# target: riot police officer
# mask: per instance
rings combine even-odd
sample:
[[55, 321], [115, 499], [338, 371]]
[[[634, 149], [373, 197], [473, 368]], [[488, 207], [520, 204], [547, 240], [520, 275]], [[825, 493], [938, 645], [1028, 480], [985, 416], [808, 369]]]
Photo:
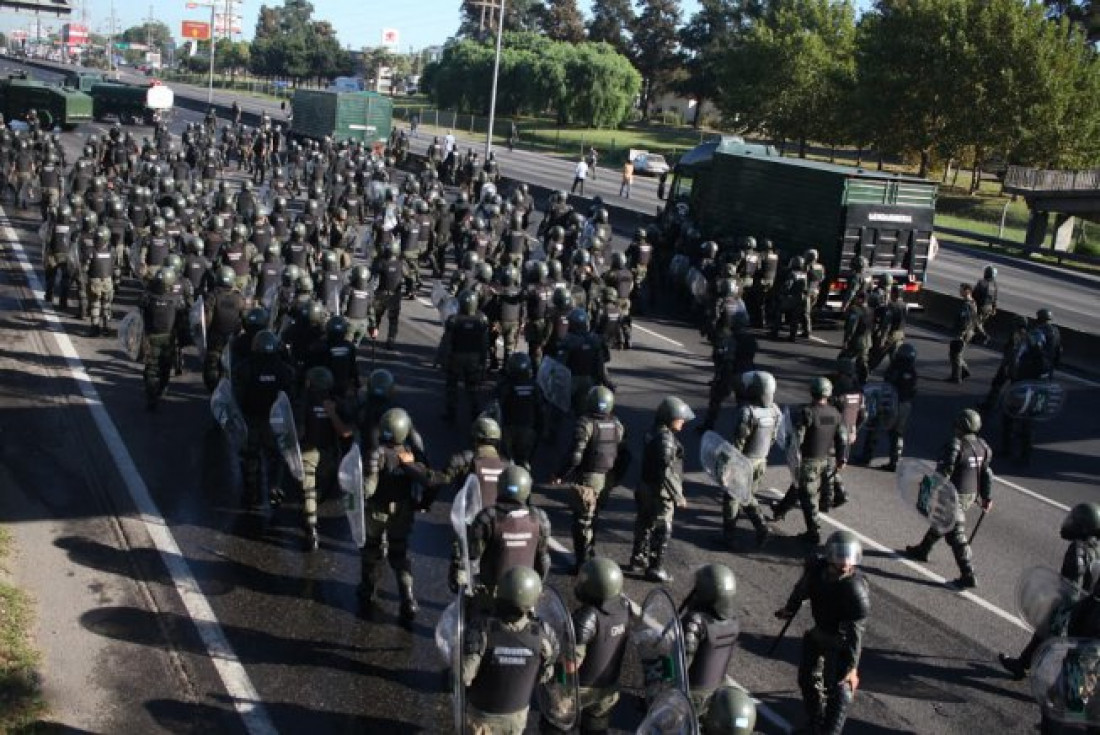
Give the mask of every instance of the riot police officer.
[[[849, 357], [840, 357], [837, 361], [837, 372], [833, 379], [833, 393], [832, 402], [840, 413], [844, 427], [849, 456], [861, 429], [867, 418], [866, 401], [856, 373], [856, 361]], [[834, 469], [829, 482], [819, 500], [819, 507], [822, 512], [827, 512], [833, 508], [839, 508], [848, 501], [840, 471]]]
[[752, 480], [748, 499], [743, 503], [728, 493], [723, 493], [723, 533], [727, 545], [733, 547], [736, 523], [742, 511], [748, 517], [756, 532], [756, 543], [759, 548], [767, 541], [769, 531], [754, 495], [766, 471], [768, 454], [778, 432], [782, 418], [781, 412], [774, 402], [776, 382], [772, 374], [755, 370], [751, 375], [751, 383], [747, 401], [738, 407], [738, 417], [732, 444], [753, 464]]
[[543, 430], [543, 409], [530, 358], [526, 353], [514, 352], [509, 357], [505, 366], [504, 376], [498, 386], [497, 400], [500, 408], [503, 445], [507, 455], [514, 462], [530, 471], [531, 464], [538, 440]]
[[810, 601], [814, 624], [804, 635], [798, 678], [810, 732], [837, 735], [841, 733], [859, 681], [858, 671], [863, 637], [870, 612], [869, 586], [858, 566], [862, 557], [861, 545], [854, 535], [846, 531], [837, 531], [827, 539], [824, 555], [814, 554], [808, 558], [802, 575], [788, 599], [786, 605], [774, 614], [784, 620], [794, 618], [805, 599]]
[[888, 432], [890, 444], [888, 464], [884, 465], [883, 469], [890, 472], [896, 471], [904, 449], [904, 440], [907, 426], [912, 410], [913, 401], [916, 395], [919, 375], [916, 366], [917, 351], [913, 345], [906, 342], [899, 346], [884, 375], [883, 381], [893, 386], [896, 391], [898, 403], [893, 417], [875, 415], [867, 422], [865, 439], [862, 453], [859, 459], [859, 464], [869, 464], [874, 456], [879, 434], [888, 428], [884, 425], [890, 421]]
[[949, 345], [949, 360], [952, 371], [946, 381], [959, 384], [969, 377], [970, 372], [964, 358], [965, 347], [972, 340], [977, 320], [977, 307], [972, 297], [972, 287], [968, 284], [961, 284], [959, 292], [962, 302], [956, 315], [952, 331], [953, 337]]
[[378, 285], [372, 303], [372, 315], [370, 319], [374, 326], [370, 333], [371, 339], [377, 339], [381, 318], [388, 316], [388, 330], [385, 349], [393, 349], [397, 337], [402, 298], [402, 288], [404, 276], [403, 266], [400, 257], [401, 252], [399, 243], [391, 242], [383, 247], [383, 256], [372, 265], [372, 275], [378, 279]]
[[987, 342], [989, 337], [984, 328], [985, 323], [997, 313], [998, 285], [996, 281], [997, 269], [991, 265], [987, 265], [984, 270], [982, 279], [977, 282], [972, 291], [973, 296], [977, 309], [977, 313], [974, 326], [974, 340], [981, 344]]
[[207, 341], [203, 369], [203, 380], [208, 391], [213, 391], [221, 377], [221, 357], [231, 338], [240, 331], [245, 302], [242, 294], [236, 286], [236, 278], [233, 269], [224, 265], [218, 270], [215, 288], [208, 294], [204, 302], [204, 318], [207, 324], [206, 333]]
[[583, 308], [574, 308], [568, 314], [568, 332], [559, 344], [557, 351], [557, 359], [570, 370], [572, 378], [571, 383], [572, 394], [571, 401], [575, 415], [584, 411], [584, 400], [592, 386], [611, 386], [606, 367], [607, 349], [602, 339], [589, 330], [589, 316]]
[[808, 286], [804, 260], [801, 256], [794, 256], [789, 260], [787, 269], [776, 287], [775, 301], [774, 306], [776, 313], [771, 326], [771, 338], [778, 338], [783, 321], [786, 320], [788, 327], [788, 340], [794, 342], [799, 331], [807, 331], [803, 323], [805, 315]]
[[509, 569], [519, 566], [531, 568], [544, 580], [550, 571], [549, 540], [551, 536], [550, 522], [544, 511], [529, 503], [532, 481], [528, 471], [516, 465], [509, 465], [501, 473], [496, 482], [497, 494], [495, 501], [481, 510], [474, 519], [469, 529], [470, 558], [480, 560], [479, 582], [491, 597]]
[[806, 531], [800, 538], [815, 545], [820, 541], [819, 498], [821, 493], [830, 492], [830, 448], [835, 452], [835, 470], [839, 472], [847, 461], [848, 440], [843, 421], [839, 411], [829, 402], [833, 392], [832, 383], [826, 377], [813, 378], [810, 386], [813, 402], [801, 408], [794, 419], [794, 435], [787, 440], [799, 443], [801, 458], [796, 486], [791, 488], [773, 511], [773, 518], [779, 522], [796, 502], [800, 505], [806, 525]]
[[494, 735], [522, 735], [526, 726], [530, 700], [537, 684], [550, 680], [561, 645], [553, 630], [533, 616], [542, 588], [538, 574], [530, 568], [518, 566], [507, 571], [497, 588], [493, 615], [475, 618], [466, 629], [462, 643], [462, 657], [460, 675], [466, 688], [466, 727], [472, 732]]
[[613, 560], [596, 556], [582, 565], [574, 591], [580, 605], [573, 613], [572, 617], [576, 640], [576, 660], [581, 701], [580, 732], [594, 735], [608, 732], [611, 717], [619, 698], [619, 685], [622, 666], [629, 638], [628, 633], [631, 622], [640, 615], [640, 610], [622, 593], [623, 583], [622, 571]]
[[688, 669], [689, 694], [696, 712], [701, 717], [705, 717], [714, 692], [725, 683], [728, 668], [740, 629], [736, 613], [736, 579], [733, 571], [724, 565], [711, 563], [704, 566], [695, 573], [694, 585], [683, 606], [682, 621]]
[[418, 461], [406, 444], [412, 427], [411, 419], [403, 409], [395, 408], [384, 413], [379, 422], [379, 445], [370, 452], [369, 459], [365, 464], [364, 485], [366, 527], [366, 541], [361, 553], [362, 572], [358, 595], [365, 612], [369, 612], [381, 575], [381, 565], [384, 555], [395, 574], [400, 598], [400, 614], [403, 621], [410, 622], [420, 609], [414, 594], [411, 562], [408, 556], [408, 543], [413, 527], [415, 511], [419, 503], [413, 492], [416, 487], [431, 484], [432, 474], [426, 464]]
[[330, 492], [335, 486], [341, 454], [341, 443], [351, 438], [354, 424], [346, 403], [337, 401], [334, 389], [335, 383], [331, 370], [322, 366], [315, 366], [306, 371], [297, 420], [304, 477], [302, 481], [304, 500], [303, 507], [305, 534], [303, 544], [307, 551], [316, 551], [319, 545], [317, 526], [318, 497]]
[[653, 245], [649, 241], [647, 231], [643, 228], [637, 228], [631, 241], [624, 252], [628, 266], [634, 278], [634, 287], [631, 293], [632, 306], [640, 312], [639, 306], [640, 298], [643, 288], [649, 293], [649, 303], [653, 303], [655, 296], [652, 286], [648, 280], [648, 273], [653, 254]]
[[856, 366], [856, 372], [860, 385], [864, 384], [868, 378], [870, 353], [874, 328], [874, 311], [868, 304], [868, 293], [864, 290], [859, 290], [854, 293], [851, 304], [846, 308], [843, 339], [841, 354], [854, 359]]
[[897, 350], [905, 338], [905, 330], [907, 319], [907, 305], [902, 295], [902, 288], [893, 284], [890, 288], [890, 297], [888, 302], [879, 308], [879, 313], [875, 319], [875, 328], [872, 337], [872, 348], [868, 366], [870, 370], [874, 370], [884, 358], [888, 357], [893, 360]]
[[477, 293], [467, 290], [459, 294], [459, 313], [448, 318], [440, 348], [440, 361], [446, 368], [446, 389], [444, 419], [451, 422], [455, 419], [458, 400], [458, 381], [462, 379], [469, 401], [471, 414], [476, 415], [479, 411], [478, 391], [487, 363], [489, 344], [489, 329], [488, 320], [478, 309]]
[[108, 332], [111, 316], [111, 308], [114, 296], [114, 280], [120, 265], [116, 259], [116, 253], [110, 246], [110, 231], [105, 227], [100, 227], [96, 230], [94, 246], [86, 255], [87, 261], [85, 265], [91, 326], [91, 336], [95, 337]]
[[139, 303], [144, 323], [144, 384], [148, 410], [155, 410], [158, 400], [165, 392], [170, 377], [174, 354], [174, 343], [176, 332], [176, 321], [180, 318], [181, 300], [179, 296], [170, 292], [178, 279], [174, 271], [166, 268], [153, 276], [149, 288]]
[[[1100, 503], [1089, 502], [1076, 504], [1064, 518], [1060, 531], [1061, 538], [1070, 542], [1065, 552], [1061, 567], [1061, 577], [1075, 587], [1082, 590], [1092, 590], [1097, 581], [1093, 567], [1100, 559]], [[1018, 657], [1009, 657], [1002, 653], [997, 654], [1001, 664], [1017, 681], [1026, 678], [1035, 653], [1049, 635], [1049, 631], [1036, 630]]]
[[662, 400], [656, 411], [653, 424], [645, 434], [643, 451], [641, 484], [635, 493], [636, 507], [633, 546], [630, 562], [631, 572], [644, 570], [647, 580], [667, 583], [672, 577], [664, 567], [663, 561], [671, 536], [675, 507], [686, 507], [687, 503], [683, 488], [683, 447], [676, 436], [688, 421], [694, 419], [694, 413], [685, 402], [672, 395]]
[[615, 483], [623, 474], [624, 466], [629, 460], [629, 453], [625, 446], [625, 430], [622, 424], [614, 415], [614, 394], [606, 386], [595, 386], [589, 390], [584, 403], [585, 413], [577, 418], [571, 447], [556, 476], [574, 484], [578, 495], [573, 500], [573, 517], [572, 534], [576, 564], [574, 574], [584, 562], [595, 555], [595, 527], [599, 511], [606, 502]]
[[[970, 547], [965, 531], [965, 514], [977, 497], [983, 512], [989, 512], [993, 505], [991, 496], [993, 477], [991, 470], [992, 451], [986, 442], [977, 435], [982, 426], [980, 414], [971, 409], [964, 409], [957, 416], [954, 423], [954, 436], [945, 446], [936, 471], [952, 482], [958, 494], [956, 522], [945, 535], [959, 569], [960, 577], [951, 584], [958, 589], [975, 588], [977, 584]], [[904, 548], [905, 556], [925, 563], [933, 546], [944, 535], [930, 527], [919, 544]]]

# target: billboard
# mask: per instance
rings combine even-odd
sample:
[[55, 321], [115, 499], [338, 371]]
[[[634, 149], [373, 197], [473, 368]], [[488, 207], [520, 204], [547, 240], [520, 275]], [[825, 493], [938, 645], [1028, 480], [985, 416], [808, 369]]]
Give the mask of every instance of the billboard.
[[71, 46], [82, 46], [88, 44], [88, 30], [87, 26], [76, 23], [70, 23], [62, 25], [61, 34], [62, 43]]
[[385, 28], [381, 32], [381, 46], [389, 48], [396, 48], [399, 44], [399, 32], [397, 29]]
[[187, 39], [198, 40], [210, 40], [210, 24], [206, 22], [190, 21], [182, 21], [182, 36]]
[[229, 33], [238, 34], [242, 34], [242, 16], [238, 14], [215, 13], [214, 18], [214, 34], [221, 36], [228, 35]]

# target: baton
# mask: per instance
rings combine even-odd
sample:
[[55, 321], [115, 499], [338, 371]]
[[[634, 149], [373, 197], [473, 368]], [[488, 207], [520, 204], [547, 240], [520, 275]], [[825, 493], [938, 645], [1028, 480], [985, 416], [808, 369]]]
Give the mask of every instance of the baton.
[[783, 639], [787, 631], [797, 616], [797, 610], [795, 614], [788, 618], [780, 631], [773, 641], [768, 650], [767, 655], [772, 655], [776, 650]]
[[987, 511], [983, 508], [981, 514], [971, 534], [970, 535], [968, 543], [972, 544], [986, 516]]

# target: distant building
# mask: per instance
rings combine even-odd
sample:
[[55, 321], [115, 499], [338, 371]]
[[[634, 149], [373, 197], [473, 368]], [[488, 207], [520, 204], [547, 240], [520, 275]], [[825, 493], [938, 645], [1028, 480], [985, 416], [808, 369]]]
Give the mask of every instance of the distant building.
[[[671, 93], [664, 93], [653, 100], [651, 107], [651, 113], [655, 115], [665, 113], [676, 116], [680, 124], [692, 124], [695, 118], [697, 101]], [[709, 101], [703, 101], [702, 120], [719, 115], [716, 107]]]

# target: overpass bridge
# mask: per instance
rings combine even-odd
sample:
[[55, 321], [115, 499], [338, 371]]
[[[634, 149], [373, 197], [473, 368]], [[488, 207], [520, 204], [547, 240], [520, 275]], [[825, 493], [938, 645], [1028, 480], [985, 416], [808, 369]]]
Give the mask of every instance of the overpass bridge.
[[1078, 217], [1100, 223], [1100, 169], [1094, 169], [1077, 171], [1044, 170], [1020, 166], [1009, 166], [1003, 185], [1003, 192], [1024, 197], [1031, 212], [1026, 232], [1025, 245], [1041, 249], [1046, 241], [1048, 231], [1053, 227], [1053, 250], [1065, 251], [1071, 249], [1075, 221]]

